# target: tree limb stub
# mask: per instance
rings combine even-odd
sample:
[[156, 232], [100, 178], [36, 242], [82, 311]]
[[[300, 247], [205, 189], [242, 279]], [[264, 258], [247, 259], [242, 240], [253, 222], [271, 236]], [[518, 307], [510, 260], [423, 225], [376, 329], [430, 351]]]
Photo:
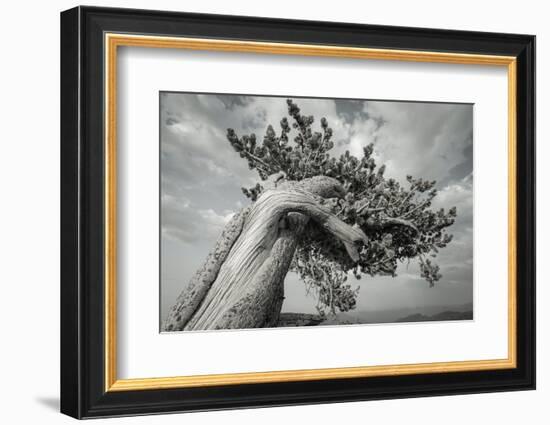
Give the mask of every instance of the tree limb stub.
[[306, 192], [298, 190], [291, 190], [279, 189], [272, 191], [265, 192], [263, 196], [271, 197], [275, 200], [273, 213], [280, 217], [282, 214], [295, 212], [300, 213], [312, 219], [331, 234], [343, 242], [346, 249], [353, 261], [359, 261], [359, 254], [357, 248], [359, 242], [367, 243], [368, 241], [366, 236], [360, 228], [351, 226], [344, 222], [335, 215], [317, 203], [315, 199]]
[[[334, 236], [343, 242], [352, 245], [361, 242], [367, 243], [368, 241], [366, 236], [360, 228], [351, 226], [344, 222], [331, 212], [318, 203], [313, 197], [305, 191], [279, 189], [263, 193], [265, 194], [261, 197], [265, 199], [270, 198], [268, 203], [273, 204], [273, 209], [271, 213], [278, 219], [285, 214], [295, 212], [303, 214], [312, 219]], [[255, 213], [252, 211], [251, 216]]]

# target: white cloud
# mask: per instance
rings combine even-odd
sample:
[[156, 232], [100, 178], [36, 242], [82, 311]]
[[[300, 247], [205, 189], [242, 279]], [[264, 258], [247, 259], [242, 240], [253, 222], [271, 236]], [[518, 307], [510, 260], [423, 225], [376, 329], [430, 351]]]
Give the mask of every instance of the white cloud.
[[163, 194], [161, 201], [161, 208], [162, 216], [161, 220], [162, 234], [168, 237], [179, 239], [185, 242], [194, 242], [200, 239], [213, 242], [217, 239], [224, 227], [236, 212], [229, 210], [224, 210], [221, 214], [212, 209], [200, 209], [190, 201], [184, 198], [176, 198], [169, 195]]
[[210, 208], [206, 210], [198, 210], [198, 214], [204, 219], [204, 221], [212, 226], [217, 227], [221, 229], [228, 223], [235, 213], [231, 211], [225, 210], [224, 213], [220, 215]]
[[364, 112], [368, 114], [372, 119], [384, 121], [382, 125], [372, 131], [372, 138], [376, 141], [375, 150], [380, 162], [385, 163], [387, 168], [387, 175], [396, 177], [401, 180], [408, 174], [429, 179], [443, 180], [447, 176], [449, 170], [466, 160], [464, 153], [466, 143], [471, 142], [472, 120], [472, 105], [431, 104], [426, 103], [372, 102], [365, 102]]

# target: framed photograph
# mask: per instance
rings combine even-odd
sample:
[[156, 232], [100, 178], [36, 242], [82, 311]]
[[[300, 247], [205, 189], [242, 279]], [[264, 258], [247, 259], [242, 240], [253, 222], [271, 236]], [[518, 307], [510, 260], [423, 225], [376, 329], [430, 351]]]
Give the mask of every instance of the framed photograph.
[[535, 389], [535, 36], [119, 9], [79, 7], [61, 13], [61, 190], [62, 194], [61, 361], [61, 412], [79, 418]]

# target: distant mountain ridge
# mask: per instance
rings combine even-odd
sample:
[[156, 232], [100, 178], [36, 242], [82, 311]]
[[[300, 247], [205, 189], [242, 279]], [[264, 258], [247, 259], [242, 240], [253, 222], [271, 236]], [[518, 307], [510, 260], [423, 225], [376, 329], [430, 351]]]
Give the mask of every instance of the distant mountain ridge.
[[310, 326], [323, 325], [366, 324], [389, 323], [419, 322], [434, 321], [444, 321], [473, 320], [473, 303], [465, 303], [467, 304], [438, 306], [423, 306], [419, 307], [374, 311], [353, 311], [337, 314], [336, 316], [323, 320], [319, 315], [304, 313], [285, 312], [281, 313], [280, 319], [278, 327]]
[[446, 311], [430, 316], [424, 315], [419, 313], [398, 319], [397, 322], [410, 322], [433, 321], [459, 320], [473, 320], [473, 311], [458, 312], [456, 311]]
[[473, 320], [473, 303], [465, 303], [467, 304], [436, 306], [423, 306], [411, 308], [394, 309], [375, 311], [352, 311], [344, 313], [340, 313], [334, 317], [322, 323], [322, 325], [349, 324], [363, 324], [407, 322], [432, 321], [459, 320]]

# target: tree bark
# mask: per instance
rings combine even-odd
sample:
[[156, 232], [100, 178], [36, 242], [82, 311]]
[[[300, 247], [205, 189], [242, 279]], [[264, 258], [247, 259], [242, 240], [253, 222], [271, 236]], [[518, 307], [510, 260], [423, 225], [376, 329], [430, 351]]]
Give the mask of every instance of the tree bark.
[[352, 259], [358, 260], [357, 242], [366, 242], [366, 237], [362, 231], [343, 222], [320, 204], [320, 198], [342, 196], [343, 190], [339, 182], [329, 177], [320, 176], [298, 182], [287, 182], [264, 191], [257, 201], [237, 214], [226, 227], [215, 247], [188, 286], [181, 294], [162, 327], [165, 331], [182, 330], [234, 329], [277, 326], [284, 297], [284, 279], [289, 269], [297, 244], [298, 237], [310, 219], [341, 241]]

